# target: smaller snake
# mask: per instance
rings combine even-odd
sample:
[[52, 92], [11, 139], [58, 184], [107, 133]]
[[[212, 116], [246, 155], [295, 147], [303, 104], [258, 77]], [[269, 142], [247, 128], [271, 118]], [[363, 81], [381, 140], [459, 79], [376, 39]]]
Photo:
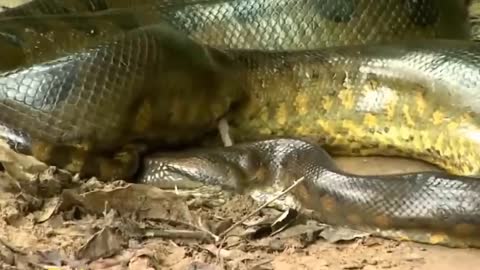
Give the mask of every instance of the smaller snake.
[[[15, 149], [50, 164], [103, 179], [133, 177], [145, 147], [150, 150], [194, 143], [213, 132], [219, 119], [227, 118], [236, 141], [257, 141], [224, 148], [146, 156], [138, 181], [151, 184], [219, 184], [240, 192], [247, 192], [259, 200], [281, 190], [303, 176], [305, 180], [293, 191], [294, 207], [314, 209], [320, 221], [368, 230], [385, 237], [456, 246], [479, 246], [480, 188], [474, 178], [480, 171], [478, 99], [480, 46], [468, 41], [442, 41], [438, 39], [466, 39], [468, 29], [461, 0], [357, 0], [275, 0], [191, 0], [186, 5], [171, 5], [170, 1], [142, 1], [147, 7], [107, 10], [129, 2], [72, 0], [63, 3], [38, 0], [17, 9], [9, 10], [0, 20], [0, 135]], [[338, 170], [318, 142], [331, 153], [403, 155], [427, 160], [446, 169], [450, 174], [434, 172], [388, 176], [355, 176]]]
[[318, 219], [328, 224], [343, 225], [369, 232], [375, 235], [392, 239], [444, 245], [453, 247], [480, 246], [479, 234], [480, 230], [480, 180], [468, 177], [455, 176], [441, 172], [429, 172], [379, 176], [357, 176], [340, 170], [325, 150], [317, 145], [302, 140], [292, 139], [277, 139], [239, 144], [229, 147], [208, 149], [204, 148], [180, 152], [156, 154], [147, 157], [144, 161], [144, 169], [138, 178], [140, 182], [168, 188], [173, 185], [179, 188], [196, 188], [200, 182], [207, 185], [220, 185], [223, 189], [252, 195], [257, 201], [265, 202], [290, 186], [297, 180], [304, 177], [303, 182], [291, 191], [291, 203], [285, 203], [288, 199], [283, 199], [279, 206], [313, 210]]

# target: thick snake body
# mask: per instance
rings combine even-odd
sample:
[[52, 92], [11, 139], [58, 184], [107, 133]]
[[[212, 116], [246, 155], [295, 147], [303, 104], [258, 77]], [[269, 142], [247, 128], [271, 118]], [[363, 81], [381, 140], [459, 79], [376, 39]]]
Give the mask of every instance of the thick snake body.
[[480, 202], [477, 198], [480, 182], [474, 178], [454, 176], [439, 172], [429, 172], [382, 176], [358, 176], [346, 173], [338, 169], [326, 151], [317, 145], [294, 139], [277, 139], [236, 145], [226, 148], [196, 149], [178, 153], [152, 155], [145, 160], [145, 169], [140, 177], [145, 182], [150, 183], [154, 182], [162, 187], [193, 188], [199, 187], [195, 180], [201, 179], [204, 183], [212, 185], [221, 185], [224, 189], [251, 194], [253, 198], [261, 202], [270, 201], [284, 189], [303, 177], [303, 181], [291, 191], [291, 195], [281, 199], [275, 204], [279, 207], [289, 207], [300, 210], [309, 209], [314, 210], [314, 216], [327, 224], [344, 225], [369, 232], [375, 235], [401, 240], [410, 240], [426, 243], [460, 247], [471, 246], [478, 247], [480, 243], [478, 237], [480, 217]]
[[[281, 190], [303, 175], [306, 180], [292, 193], [299, 206], [314, 209], [323, 222], [371, 230], [382, 236], [455, 246], [478, 246], [480, 223], [480, 186], [475, 178], [480, 172], [478, 106], [479, 46], [468, 41], [468, 22], [462, 1], [345, 0], [259, 1], [145, 1], [127, 10], [129, 1], [70, 1], [64, 3], [37, 1], [6, 12], [0, 19], [0, 72], [0, 133], [16, 151], [34, 156], [40, 160], [87, 176], [94, 175], [103, 178], [129, 178], [137, 171], [140, 154], [154, 149], [195, 143], [215, 130], [219, 118], [228, 119], [234, 141], [258, 141], [224, 148], [148, 156], [137, 179], [142, 182], [161, 185], [165, 182], [181, 183], [185, 180], [227, 185], [232, 182], [235, 190], [264, 194]], [[425, 173], [391, 176], [355, 176], [339, 171], [317, 143], [321, 143], [331, 153], [400, 155], [419, 158], [438, 165], [451, 173]], [[259, 141], [279, 137], [298, 138]], [[439, 39], [464, 39], [455, 41]]]

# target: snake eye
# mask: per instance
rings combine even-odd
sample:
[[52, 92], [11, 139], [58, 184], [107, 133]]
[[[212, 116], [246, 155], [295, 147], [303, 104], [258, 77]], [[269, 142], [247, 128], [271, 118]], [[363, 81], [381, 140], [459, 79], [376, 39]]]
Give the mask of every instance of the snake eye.
[[319, 1], [318, 10], [319, 14], [328, 19], [337, 23], [346, 23], [352, 20], [354, 16], [354, 13], [356, 9], [356, 5], [357, 5], [355, 0], [332, 0], [328, 1]]

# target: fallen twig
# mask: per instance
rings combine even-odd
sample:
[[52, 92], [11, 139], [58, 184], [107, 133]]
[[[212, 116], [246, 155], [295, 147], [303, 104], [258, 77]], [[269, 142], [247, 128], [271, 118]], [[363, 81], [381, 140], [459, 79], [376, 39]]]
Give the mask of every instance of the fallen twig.
[[193, 239], [202, 240], [212, 239], [211, 235], [207, 232], [201, 231], [179, 230], [165, 230], [153, 229], [149, 229], [144, 231], [144, 236], [149, 237], [173, 238]]
[[203, 223], [200, 217], [198, 219], [198, 223], [200, 225], [196, 226], [195, 227], [201, 231], [210, 235], [214, 240], [216, 242], [221, 239], [220, 238], [220, 237], [215, 234], [206, 228]]
[[224, 239], [226, 235], [230, 232], [235, 228], [259, 212], [273, 202], [283, 196], [298, 185], [299, 184], [304, 181], [305, 177], [302, 176], [293, 183], [289, 187], [279, 194], [259, 207], [243, 218], [218, 235], [219, 239]]
[[[266, 202], [246, 216], [240, 220], [218, 235], [219, 239], [221, 240], [218, 247], [223, 247], [224, 243], [228, 237], [227, 234], [233, 230], [235, 228], [253, 216], [273, 202], [286, 194], [294, 188], [299, 184], [305, 180], [305, 176], [302, 176], [293, 183], [286, 189], [282, 192], [270, 200]], [[216, 256], [219, 261], [220, 266], [224, 267], [224, 262], [223, 257], [220, 256], [220, 252], [221, 248], [217, 249], [219, 250]]]

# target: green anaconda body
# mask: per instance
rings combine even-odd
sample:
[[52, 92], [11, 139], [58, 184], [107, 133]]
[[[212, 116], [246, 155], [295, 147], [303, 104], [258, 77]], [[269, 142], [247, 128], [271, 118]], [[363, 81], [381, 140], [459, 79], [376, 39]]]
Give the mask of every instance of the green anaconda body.
[[[368, 1], [334, 0], [271, 1], [267, 0], [258, 1], [250, 0], [236, 1], [204, 0], [188, 0], [194, 4], [184, 4], [185, 0], [156, 0], [137, 1], [135, 8], [122, 9], [124, 1], [109, 4], [114, 8], [93, 14], [84, 12], [51, 16], [33, 16], [8, 18], [5, 14], [0, 27], [0, 46], [6, 47], [0, 51], [3, 60], [0, 70], [28, 64], [50, 58], [63, 50], [76, 50], [102, 40], [108, 39], [117, 34], [160, 21], [168, 24], [181, 31], [200, 43], [221, 48], [274, 50], [297, 49], [311, 49], [334, 46], [371, 43], [380, 43], [422, 38], [444, 38], [467, 39], [469, 35], [469, 25], [466, 8], [460, 0], [453, 0], [437, 3], [429, 1], [403, 1], [393, 0], [377, 2]], [[72, 0], [68, 6], [87, 6], [90, 1]], [[53, 7], [45, 8], [46, 12], [55, 9], [56, 3], [52, 2]], [[14, 13], [21, 13], [23, 8], [10, 10]], [[28, 7], [29, 13], [36, 13]], [[171, 4], [178, 1], [182, 4]]]
[[[47, 163], [101, 178], [129, 178], [137, 171], [138, 155], [148, 150], [194, 142], [215, 129], [220, 117], [230, 120], [234, 141], [251, 141], [279, 137], [294, 137], [322, 143], [331, 153], [403, 155], [419, 158], [434, 163], [455, 174], [476, 176], [479, 172], [477, 95], [479, 51], [477, 45], [468, 42], [468, 23], [461, 1], [369, 1], [252, 1], [209, 1], [196, 4], [156, 5], [148, 12], [141, 8], [109, 10], [93, 14], [74, 14], [4, 17], [0, 26], [0, 58], [15, 54], [24, 60], [8, 60], [0, 76], [0, 119], [2, 134], [17, 151], [30, 154]], [[172, 172], [199, 182], [237, 181], [237, 189], [257, 188], [253, 179], [262, 178], [264, 184], [278, 190], [304, 174], [307, 179], [295, 194], [302, 205], [317, 210], [328, 223], [359, 227], [380, 228], [385, 236], [454, 245], [478, 245], [480, 187], [474, 178], [433, 173], [425, 173], [386, 177], [357, 177], [337, 171], [324, 151], [306, 142], [293, 140], [275, 140], [211, 150], [206, 156], [194, 151], [179, 159], [147, 158], [141, 182], [162, 184]], [[398, 230], [412, 233], [397, 236], [384, 230]], [[464, 39], [464, 41], [442, 41], [437, 39]]]

